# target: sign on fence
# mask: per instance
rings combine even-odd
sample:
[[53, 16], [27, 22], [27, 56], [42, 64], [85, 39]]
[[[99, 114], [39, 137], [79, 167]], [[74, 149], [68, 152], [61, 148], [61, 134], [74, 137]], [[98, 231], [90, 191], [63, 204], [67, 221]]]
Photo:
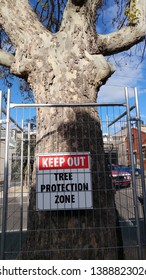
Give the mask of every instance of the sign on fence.
[[36, 206], [37, 210], [44, 210], [83, 209], [90, 209], [93, 207], [92, 196], [91, 174], [90, 161], [90, 153], [61, 153], [57, 154], [37, 154], [37, 177], [36, 200]]

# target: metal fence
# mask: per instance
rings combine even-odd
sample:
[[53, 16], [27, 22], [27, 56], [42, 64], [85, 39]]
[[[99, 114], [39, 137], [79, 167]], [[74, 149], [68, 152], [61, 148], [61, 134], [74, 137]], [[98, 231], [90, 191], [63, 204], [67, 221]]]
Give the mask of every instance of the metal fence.
[[[1, 220], [1, 259], [119, 259], [145, 259], [146, 255], [145, 247], [146, 241], [145, 225], [146, 205], [144, 164], [142, 148], [141, 124], [137, 88], [134, 92], [135, 102], [130, 108], [128, 92], [126, 87], [125, 92], [125, 103], [117, 104], [16, 104], [10, 103], [10, 93], [8, 89], [7, 112], [1, 108], [0, 150], [1, 170], [0, 200]], [[36, 135], [35, 111], [34, 109], [46, 109], [45, 114], [57, 115], [59, 126], [54, 134], [54, 118], [50, 120], [42, 134]], [[129, 166], [128, 177], [126, 171], [117, 175], [112, 169], [117, 166]], [[46, 153], [48, 158], [44, 160], [44, 169], [38, 168], [38, 163], [42, 156], [46, 157]], [[63, 160], [68, 162], [68, 167], [64, 165]], [[57, 206], [51, 202], [56, 199]], [[63, 168], [58, 170], [59, 163]], [[48, 157], [52, 155], [54, 161]], [[50, 159], [50, 170], [48, 167]]]

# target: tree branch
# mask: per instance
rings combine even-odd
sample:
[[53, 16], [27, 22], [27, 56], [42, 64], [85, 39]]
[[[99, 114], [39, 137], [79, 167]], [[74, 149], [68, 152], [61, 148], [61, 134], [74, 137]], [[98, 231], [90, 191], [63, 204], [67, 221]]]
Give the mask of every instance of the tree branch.
[[[52, 36], [50, 32], [46, 30], [46, 29], [38, 20], [36, 15], [31, 8], [29, 4], [28, 0], [11, 1], [12, 0], [1, 0], [0, 9], [0, 23], [8, 36], [10, 39], [12, 43], [15, 48], [32, 42], [34, 36], [39, 35], [46, 32], [48, 37], [50, 34], [50, 38], [51, 40]], [[15, 1], [15, 6], [14, 4]]]
[[0, 65], [5, 66], [10, 68], [12, 63], [13, 63], [14, 59], [14, 55], [13, 55], [10, 53], [6, 52], [2, 50], [0, 50]]
[[114, 54], [127, 50], [144, 39], [146, 35], [146, 26], [140, 25], [136, 25], [138, 26], [133, 26], [125, 27], [120, 30], [116, 32], [111, 33], [107, 35], [97, 35], [97, 40], [96, 48], [95, 52], [94, 49], [95, 46], [93, 46], [93, 53], [101, 53], [105, 55], [109, 55]]
[[[126, 26], [115, 32], [108, 34], [103, 35], [92, 33], [91, 35], [91, 39], [89, 43], [89, 47], [90, 53], [95, 54], [101, 53], [105, 55], [109, 55], [124, 51], [129, 49], [130, 48], [135, 44], [141, 41], [145, 38], [146, 34], [146, 1], [144, 0], [139, 1], [137, 0], [135, 3], [135, 7], [136, 13], [134, 18], [134, 12], [132, 11], [130, 15], [130, 8], [129, 11], [129, 18], [133, 16], [133, 23], [131, 18], [129, 24], [129, 25]], [[133, 0], [131, 0], [132, 4]], [[130, 7], [132, 6], [131, 4]]]
[[96, 14], [97, 9], [102, 5], [104, 0], [68, 0], [67, 3], [66, 7], [63, 14], [63, 19], [61, 25], [60, 31], [64, 30], [66, 32], [70, 29], [72, 25], [81, 26], [82, 30], [85, 30], [82, 32], [88, 33], [89, 37], [91, 37], [91, 34], [95, 32], [95, 28]]
[[[10, 68], [11, 73], [24, 78], [26, 81], [28, 78], [28, 76], [34, 67], [35, 61], [34, 57], [38, 56], [38, 53], [40, 53], [40, 49], [44, 47], [44, 50], [46, 45], [48, 48], [50, 43], [51, 45], [52, 35], [39, 21], [36, 15], [31, 8], [29, 4], [28, 0], [18, 0], [20, 1], [12, 0], [1, 0], [0, 9], [0, 23], [5, 32], [11, 41], [15, 49], [15, 58]], [[10, 67], [9, 63], [8, 64]]]

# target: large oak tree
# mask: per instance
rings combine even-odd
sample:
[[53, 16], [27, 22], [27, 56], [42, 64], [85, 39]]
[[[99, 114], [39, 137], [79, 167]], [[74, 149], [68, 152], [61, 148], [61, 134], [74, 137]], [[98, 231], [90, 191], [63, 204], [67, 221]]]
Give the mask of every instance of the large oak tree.
[[[61, 3], [61, 1], [50, 1], [52, 8], [50, 14], [55, 22], [51, 32], [41, 23], [27, 0], [1, 0], [0, 7], [0, 24], [11, 41], [15, 50], [14, 54], [0, 49], [0, 64], [9, 68], [11, 73], [24, 79], [30, 86], [33, 91], [35, 103], [81, 103], [96, 102], [99, 88], [114, 73], [115, 69], [104, 57], [110, 55], [127, 50], [134, 45], [143, 40], [146, 34], [146, 23], [145, 18], [146, 0], [125, 0], [127, 7], [125, 15], [127, 19], [125, 24], [114, 32], [107, 34], [96, 34], [96, 20], [97, 13], [105, 3], [101, 0], [68, 0], [64, 11], [61, 5], [59, 12], [64, 14], [60, 25], [60, 16], [56, 25], [56, 19], [52, 12], [55, 7], [55, 3]], [[81, 107], [69, 108], [60, 109], [52, 108], [39, 108], [37, 112], [37, 152], [91, 152], [91, 157], [93, 196], [93, 210], [57, 211], [35, 211], [35, 181], [33, 181], [31, 189], [28, 222], [28, 235], [22, 258], [78, 259], [113, 259], [118, 258], [118, 251], [119, 241], [117, 236], [116, 223], [117, 218], [113, 195], [105, 161], [100, 123], [96, 107]], [[39, 17], [46, 23], [46, 19], [37, 7], [37, 3], [36, 8]], [[49, 28], [49, 19], [46, 24]]]

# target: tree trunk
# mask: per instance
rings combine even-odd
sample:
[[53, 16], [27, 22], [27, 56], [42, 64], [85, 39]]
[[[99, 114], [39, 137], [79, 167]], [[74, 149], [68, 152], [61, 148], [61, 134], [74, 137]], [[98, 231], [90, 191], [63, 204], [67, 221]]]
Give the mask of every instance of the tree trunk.
[[[40, 211], [35, 211], [36, 199], [36, 185], [34, 181], [31, 189], [28, 222], [27, 245], [23, 250], [28, 252], [22, 254], [20, 258], [33, 259], [117, 259], [118, 257], [116, 226], [116, 213], [114, 201], [114, 196], [113, 192], [107, 164], [105, 161], [101, 128], [99, 118], [97, 112], [97, 107], [89, 107], [55, 108], [39, 108], [37, 114], [37, 153], [72, 152], [91, 152], [91, 158], [92, 187], [93, 193], [93, 209], [77, 210]], [[70, 94], [64, 94], [63, 100], [73, 101], [69, 99]], [[96, 91], [93, 100], [86, 98], [86, 102], [90, 101], [95, 102], [96, 96]], [[64, 80], [64, 85], [67, 83]], [[56, 104], [59, 99], [56, 99]]]
[[[118, 256], [117, 245], [118, 243], [116, 231], [116, 215], [114, 197], [107, 164], [105, 162], [101, 128], [99, 118], [97, 114], [97, 108], [78, 107], [76, 108], [39, 108], [37, 112], [37, 153], [72, 152], [91, 152], [91, 163], [93, 198], [93, 209], [77, 210], [36, 211], [35, 207], [36, 203], [36, 181], [34, 179], [31, 189], [30, 200], [30, 204], [28, 216], [28, 224], [27, 243], [21, 257], [28, 259], [116, 259]], [[96, 10], [103, 3], [100, 1], [68, 1], [64, 14], [61, 27], [58, 33], [52, 34], [45, 29], [38, 21], [26, 0], [16, 1], [15, 5], [9, 0], [2, 0], [0, 22], [5, 29], [13, 44], [16, 50], [14, 60], [11, 65], [11, 71], [12, 73], [25, 78], [30, 85], [34, 93], [35, 103], [78, 103], [96, 102], [97, 95], [97, 91], [100, 87], [114, 71], [111, 66], [100, 53], [110, 51], [111, 41], [113, 43], [111, 53], [117, 44], [119, 32], [111, 40], [108, 34], [106, 40], [100, 36], [96, 36], [95, 29], [90, 27], [94, 22]], [[96, 53], [95, 50], [96, 45], [98, 45]]]

